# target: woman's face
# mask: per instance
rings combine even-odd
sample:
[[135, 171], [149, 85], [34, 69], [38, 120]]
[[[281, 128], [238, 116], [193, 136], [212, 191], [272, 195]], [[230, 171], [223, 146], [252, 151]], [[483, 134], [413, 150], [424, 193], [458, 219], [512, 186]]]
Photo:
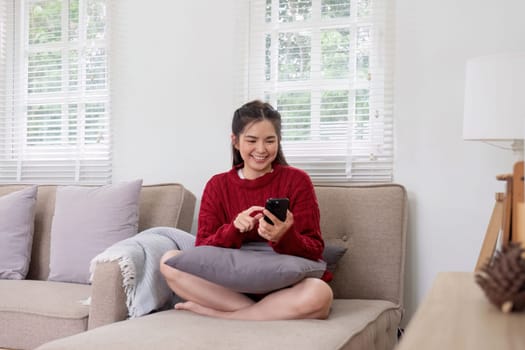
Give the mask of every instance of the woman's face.
[[256, 121], [247, 125], [241, 133], [238, 139], [232, 134], [232, 141], [235, 147], [239, 151], [244, 162], [243, 174], [246, 179], [254, 179], [272, 171], [272, 163], [275, 159], [277, 155], [279, 142], [274, 126], [270, 121], [266, 120], [261, 121]]

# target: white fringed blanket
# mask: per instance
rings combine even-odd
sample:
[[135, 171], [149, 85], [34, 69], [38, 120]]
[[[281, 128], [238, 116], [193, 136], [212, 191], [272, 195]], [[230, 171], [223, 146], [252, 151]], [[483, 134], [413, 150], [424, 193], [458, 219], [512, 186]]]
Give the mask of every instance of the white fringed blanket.
[[156, 227], [144, 231], [132, 237], [117, 243], [107, 249], [92, 259], [90, 266], [91, 279], [98, 263], [113, 261], [118, 261], [123, 279], [123, 286], [127, 298], [126, 302], [130, 318], [138, 317], [149, 313], [161, 307], [171, 300], [173, 294], [167, 285], [159, 270], [160, 259], [165, 252], [172, 249], [183, 250], [194, 246], [195, 237], [184, 231], [169, 227]]

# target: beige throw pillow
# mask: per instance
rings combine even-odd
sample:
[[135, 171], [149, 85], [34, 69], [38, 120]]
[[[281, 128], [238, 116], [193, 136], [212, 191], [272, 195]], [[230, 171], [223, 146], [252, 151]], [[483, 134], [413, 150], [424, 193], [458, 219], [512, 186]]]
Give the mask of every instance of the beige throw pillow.
[[24, 279], [28, 271], [30, 261], [33, 236], [35, 210], [37, 190], [37, 186], [32, 186], [25, 189], [10, 193], [0, 197], [0, 279]]
[[136, 234], [138, 229], [139, 207], [138, 203], [142, 180], [133, 181], [97, 187], [77, 186], [57, 187], [55, 209], [51, 230], [50, 269], [48, 280], [89, 284], [89, 264], [91, 259], [113, 244]]

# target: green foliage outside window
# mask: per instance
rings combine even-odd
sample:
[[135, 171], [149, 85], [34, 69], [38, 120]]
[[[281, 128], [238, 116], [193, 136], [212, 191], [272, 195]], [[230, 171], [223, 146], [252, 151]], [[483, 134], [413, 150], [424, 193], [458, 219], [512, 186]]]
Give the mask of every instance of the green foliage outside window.
[[322, 0], [322, 6], [321, 13], [323, 18], [331, 18], [350, 17], [350, 6], [351, 0]]
[[29, 44], [42, 44], [54, 42], [58, 42], [62, 40], [61, 24], [62, 2], [61, 0], [51, 0], [49, 1], [33, 3], [29, 9]]
[[285, 22], [302, 21], [307, 20], [311, 18], [312, 8], [312, 0], [279, 0], [279, 22]]
[[311, 132], [310, 128], [311, 118], [311, 112], [310, 108], [311, 102], [311, 96], [309, 91], [301, 91], [297, 92], [288, 92], [279, 94], [277, 98], [277, 109], [281, 112], [283, 120], [283, 137], [285, 141], [291, 141], [306, 140], [310, 138]]
[[300, 80], [306, 80], [310, 78], [311, 60], [311, 37], [309, 33], [285, 32], [287, 33], [279, 33], [279, 54], [278, 58], [279, 76], [279, 81]]
[[343, 78], [347, 76], [349, 72], [350, 33], [349, 28], [339, 28], [337, 29], [321, 30], [322, 76], [325, 78]]
[[344, 126], [348, 123], [349, 105], [349, 90], [333, 90], [331, 91], [323, 91], [321, 99], [321, 127], [320, 134], [322, 140], [328, 140], [336, 138], [343, 139], [347, 137], [346, 133], [341, 134], [341, 130], [345, 130]]

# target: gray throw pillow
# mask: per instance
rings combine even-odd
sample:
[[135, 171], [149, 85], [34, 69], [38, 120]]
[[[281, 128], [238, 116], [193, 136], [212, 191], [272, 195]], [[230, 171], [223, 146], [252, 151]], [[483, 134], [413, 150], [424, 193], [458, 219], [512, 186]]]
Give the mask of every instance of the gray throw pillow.
[[50, 256], [50, 271], [48, 280], [81, 283], [89, 284], [89, 266], [91, 259], [113, 244], [136, 234], [138, 229], [139, 207], [138, 203], [142, 180], [137, 180], [126, 182], [98, 187], [76, 186], [57, 187], [55, 209], [51, 231]]
[[337, 263], [346, 252], [348, 248], [334, 244], [326, 243], [323, 253], [323, 259], [327, 264], [327, 268], [330, 272], [334, 272], [337, 266]]
[[28, 272], [31, 255], [32, 242], [33, 238], [34, 220], [37, 190], [37, 186], [32, 186], [25, 189], [10, 193], [0, 197], [0, 279], [24, 279]]
[[248, 244], [239, 249], [233, 249], [210, 246], [198, 246], [183, 251], [176, 256], [169, 259], [164, 263], [170, 266], [200, 277], [233, 290], [244, 293], [266, 293], [292, 285], [307, 277], [321, 278], [326, 270], [326, 263], [320, 260], [316, 261], [290, 255], [276, 253], [264, 242], [264, 245], [256, 244]]

